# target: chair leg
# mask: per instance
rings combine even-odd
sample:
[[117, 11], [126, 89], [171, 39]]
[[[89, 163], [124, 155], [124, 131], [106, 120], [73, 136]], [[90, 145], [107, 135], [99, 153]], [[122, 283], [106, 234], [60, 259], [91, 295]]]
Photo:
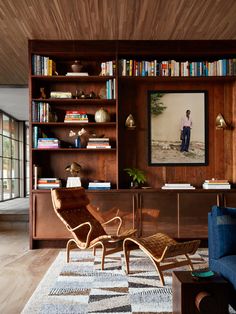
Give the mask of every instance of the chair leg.
[[164, 276], [159, 263], [155, 261], [149, 256], [151, 261], [152, 261], [154, 265], [159, 276], [160, 280], [162, 286], [165, 286], [165, 283]]
[[69, 263], [70, 255], [71, 242], [71, 238], [67, 243], [66, 248], [66, 252], [67, 260], [66, 258], [67, 263]]
[[189, 267], [191, 271], [192, 270], [193, 272], [194, 268], [193, 265], [191, 261], [191, 260], [187, 254], [185, 254], [186, 257], [189, 263]]
[[104, 263], [105, 259], [106, 249], [104, 245], [102, 243], [102, 250], [101, 265], [101, 270], [104, 270]]
[[96, 247], [93, 247], [93, 256], [96, 256]]
[[130, 252], [127, 248], [126, 245], [126, 241], [124, 241], [123, 246], [123, 250], [125, 259], [126, 267], [126, 273], [129, 274], [130, 272], [129, 266]]

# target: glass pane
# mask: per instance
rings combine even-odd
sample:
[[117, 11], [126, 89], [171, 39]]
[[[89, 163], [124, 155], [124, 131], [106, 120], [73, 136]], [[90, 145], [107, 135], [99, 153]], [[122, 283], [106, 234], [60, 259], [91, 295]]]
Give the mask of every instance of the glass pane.
[[18, 197], [19, 195], [19, 179], [15, 179], [13, 180], [12, 181], [12, 198], [14, 197]]
[[19, 178], [19, 161], [17, 160], [12, 160], [12, 178]]
[[11, 159], [5, 158], [3, 158], [3, 178], [11, 178]]
[[3, 139], [3, 156], [6, 157], [11, 157], [11, 139], [4, 136]]
[[26, 135], [26, 145], [29, 145], [29, 127], [25, 127]]
[[29, 178], [27, 178], [26, 181], [26, 195], [29, 195]]
[[3, 115], [3, 135], [9, 136], [10, 138], [10, 121], [9, 117], [4, 114]]
[[19, 145], [18, 146], [19, 151], [18, 156], [20, 157], [17, 157], [21, 160], [23, 160], [24, 156], [24, 146], [22, 142], [18, 142]]
[[29, 162], [26, 162], [26, 178], [29, 178]]
[[0, 134], [4, 133], [3, 132], [2, 127], [3, 129], [2, 122], [2, 112], [0, 112]]
[[3, 193], [2, 189], [2, 185], [3, 183], [1, 178], [0, 181], [0, 201], [4, 200], [3, 199], [3, 194], [2, 191]]
[[3, 171], [1, 170], [3, 170], [2, 166], [3, 168], [2, 163], [2, 157], [0, 157], [0, 177], [1, 179], [3, 175]]
[[10, 122], [11, 124], [11, 137], [15, 139], [18, 139], [18, 125], [20, 124], [13, 119], [9, 120], [12, 122]]
[[3, 179], [3, 199], [5, 200], [11, 198], [11, 179]]
[[26, 157], [25, 155], [26, 160], [29, 160], [29, 145], [26, 145]]
[[18, 141], [14, 140], [12, 140], [12, 158], [14, 158], [18, 159], [19, 158], [18, 151]]
[[0, 135], [0, 155], [1, 157], [3, 152], [2, 149], [2, 135]]

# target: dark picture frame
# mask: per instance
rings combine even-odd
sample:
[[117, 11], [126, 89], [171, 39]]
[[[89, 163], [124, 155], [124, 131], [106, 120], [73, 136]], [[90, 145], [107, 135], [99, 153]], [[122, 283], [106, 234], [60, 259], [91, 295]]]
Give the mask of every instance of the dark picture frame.
[[207, 107], [208, 95], [207, 91], [203, 90], [152, 90], [148, 92], [148, 162], [150, 166], [183, 166], [208, 165], [208, 131], [207, 127], [208, 113]]

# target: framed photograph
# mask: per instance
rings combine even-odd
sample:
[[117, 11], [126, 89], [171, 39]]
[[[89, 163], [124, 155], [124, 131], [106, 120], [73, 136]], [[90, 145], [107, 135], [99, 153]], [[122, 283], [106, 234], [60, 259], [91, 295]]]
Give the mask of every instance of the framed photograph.
[[163, 166], [172, 165], [187, 165], [191, 166], [196, 165], [207, 165], [208, 159], [208, 150], [207, 143], [208, 139], [207, 128], [207, 91], [184, 91], [154, 90], [148, 92], [148, 153], [149, 165]]

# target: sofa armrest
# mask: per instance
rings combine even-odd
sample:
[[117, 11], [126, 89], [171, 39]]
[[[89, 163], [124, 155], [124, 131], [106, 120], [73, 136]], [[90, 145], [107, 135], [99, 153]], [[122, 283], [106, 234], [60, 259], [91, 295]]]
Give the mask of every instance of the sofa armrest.
[[212, 259], [217, 259], [223, 256], [231, 255], [232, 254], [236, 254], [236, 208], [229, 208], [223, 207], [213, 206], [211, 211], [208, 215], [208, 235], [209, 255], [209, 259], [214, 258]]

